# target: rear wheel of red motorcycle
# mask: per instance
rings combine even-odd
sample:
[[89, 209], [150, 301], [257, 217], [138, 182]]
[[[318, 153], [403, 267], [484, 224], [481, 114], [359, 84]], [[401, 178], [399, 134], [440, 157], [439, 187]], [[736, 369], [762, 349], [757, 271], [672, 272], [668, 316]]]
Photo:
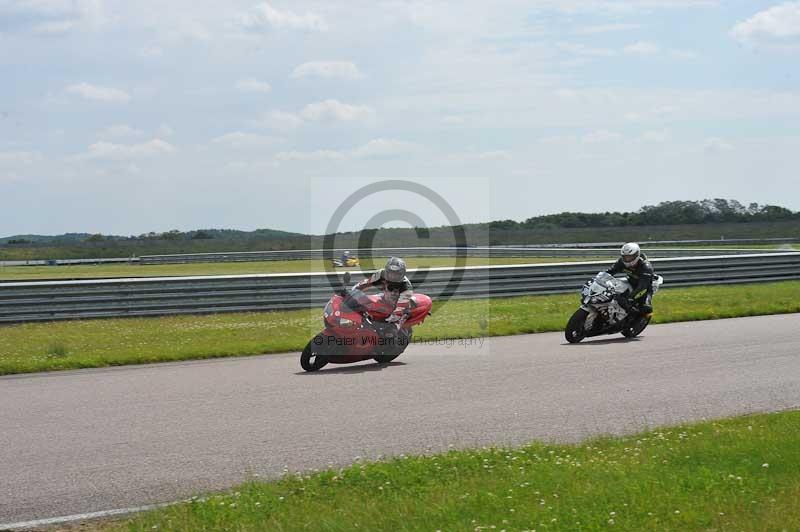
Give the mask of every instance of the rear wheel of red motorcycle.
[[302, 369], [308, 372], [313, 372], [318, 370], [325, 366], [328, 362], [326, 357], [318, 352], [323, 344], [324, 342], [324, 336], [318, 335], [309, 342], [304, 349], [301, 355], [300, 361]]
[[402, 341], [404, 342], [402, 349], [399, 353], [388, 355], [379, 355], [374, 357], [374, 360], [380, 364], [384, 364], [388, 363], [392, 361], [398, 357], [404, 352], [411, 340], [414, 331], [410, 330], [403, 334], [405, 336]]

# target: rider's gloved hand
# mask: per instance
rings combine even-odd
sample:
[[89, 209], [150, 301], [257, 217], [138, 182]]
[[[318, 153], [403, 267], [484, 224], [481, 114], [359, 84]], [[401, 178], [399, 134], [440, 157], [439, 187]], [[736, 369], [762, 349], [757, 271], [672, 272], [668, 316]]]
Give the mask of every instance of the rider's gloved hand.
[[394, 325], [397, 331], [400, 330], [404, 322], [403, 316], [396, 314], [398, 313], [392, 313], [386, 320], [386, 322]]
[[622, 297], [619, 299], [619, 303], [626, 311], [630, 311], [635, 305], [635, 301], [633, 298], [627, 297]]

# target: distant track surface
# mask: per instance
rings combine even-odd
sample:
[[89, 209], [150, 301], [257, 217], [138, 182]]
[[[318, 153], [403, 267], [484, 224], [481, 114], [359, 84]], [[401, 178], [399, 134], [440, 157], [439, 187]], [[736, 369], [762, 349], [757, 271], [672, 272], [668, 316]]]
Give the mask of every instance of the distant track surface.
[[571, 442], [606, 433], [620, 434], [665, 424], [800, 407], [800, 314], [652, 326], [641, 339], [627, 341], [615, 335], [571, 346], [557, 333], [486, 339], [483, 344], [413, 345], [398, 361], [385, 367], [370, 363], [328, 367], [316, 374], [302, 374], [295, 354], [0, 377], [0, 524], [121, 508], [175, 500], [200, 492], [228, 487], [254, 474], [272, 478], [285, 470], [303, 470], [349, 464], [358, 456], [365, 458], [495, 444], [519, 444], [534, 439]]

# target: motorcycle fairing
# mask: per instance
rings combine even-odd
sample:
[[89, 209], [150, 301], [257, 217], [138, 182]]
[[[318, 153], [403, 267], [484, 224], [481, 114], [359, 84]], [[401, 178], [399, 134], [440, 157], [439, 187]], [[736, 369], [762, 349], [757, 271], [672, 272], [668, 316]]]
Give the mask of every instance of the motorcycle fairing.
[[[422, 294], [415, 294], [411, 297], [413, 301], [407, 311], [408, 315], [396, 340], [386, 341], [384, 334], [384, 321], [394, 310], [394, 306], [387, 302], [382, 293], [371, 295], [367, 295], [360, 291], [351, 291], [347, 302], [357, 309], [350, 307], [345, 301], [345, 297], [337, 294], [330, 299], [323, 312], [325, 328], [320, 334], [324, 339], [323, 346], [331, 363], [347, 363], [372, 358], [376, 355], [384, 354], [394, 349], [404, 349], [410, 337], [412, 326], [422, 323], [431, 310], [432, 302], [430, 298]], [[387, 326], [394, 329], [393, 323]]]
[[[584, 329], [598, 335], [620, 328], [631, 315], [619, 302], [620, 296], [631, 293], [633, 289], [630, 283], [625, 279], [617, 278], [606, 272], [599, 272], [594, 278], [586, 283], [581, 291], [582, 301], [581, 308], [586, 311], [588, 315], [584, 324]], [[653, 281], [653, 295], [657, 292], [664, 281], [662, 276], [656, 275]]]

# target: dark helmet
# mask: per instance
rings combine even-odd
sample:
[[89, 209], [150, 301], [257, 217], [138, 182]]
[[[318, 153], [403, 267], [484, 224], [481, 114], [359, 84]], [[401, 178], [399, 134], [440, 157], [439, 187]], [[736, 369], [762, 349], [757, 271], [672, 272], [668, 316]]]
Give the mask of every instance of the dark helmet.
[[400, 258], [396, 257], [392, 257], [387, 262], [383, 270], [384, 272], [384, 279], [391, 283], [399, 283], [403, 281], [406, 275], [406, 263]]

